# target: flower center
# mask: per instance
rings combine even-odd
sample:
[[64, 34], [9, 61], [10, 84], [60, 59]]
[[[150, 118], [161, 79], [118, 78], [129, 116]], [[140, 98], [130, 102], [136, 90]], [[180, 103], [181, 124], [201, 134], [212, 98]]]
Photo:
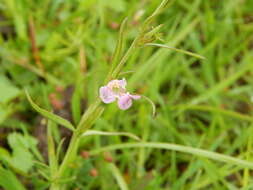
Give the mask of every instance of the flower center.
[[121, 88], [116, 86], [114, 86], [113, 85], [112, 90], [114, 93], [119, 94], [121, 92]]
[[122, 94], [124, 94], [126, 90], [123, 88], [121, 86], [118, 81], [114, 81], [110, 86], [110, 87], [113, 92], [114, 93], [119, 96]]

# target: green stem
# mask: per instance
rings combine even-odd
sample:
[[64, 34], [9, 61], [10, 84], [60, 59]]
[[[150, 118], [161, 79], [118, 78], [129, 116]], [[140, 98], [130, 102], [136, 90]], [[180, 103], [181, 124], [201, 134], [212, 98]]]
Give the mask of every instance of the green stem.
[[134, 50], [135, 50], [137, 43], [141, 37], [142, 36], [137, 36], [139, 37], [136, 37], [134, 41], [132, 43], [130, 47], [125, 54], [118, 65], [117, 66], [111, 75], [111, 78], [116, 78], [120, 72], [125, 63], [133, 51]]
[[79, 142], [79, 136], [77, 132], [75, 131], [72, 136], [71, 139], [69, 146], [67, 150], [67, 152], [59, 169], [56, 176], [55, 177], [55, 182], [52, 183], [50, 190], [62, 190], [61, 185], [59, 181], [60, 180], [64, 177], [65, 177], [65, 172], [66, 170], [75, 159], [76, 158]]
[[57, 177], [59, 178], [63, 176], [64, 176], [64, 171], [65, 173], [66, 167], [67, 169], [74, 160], [75, 159], [80, 139], [78, 138], [79, 136], [77, 132], [74, 132], [72, 137], [66, 154], [60, 168], [59, 167], [58, 175]]
[[77, 128], [74, 132], [71, 138], [71, 140], [64, 158], [58, 171], [55, 177], [55, 182], [53, 182], [50, 188], [50, 190], [63, 190], [62, 186], [59, 181], [60, 180], [65, 177], [67, 177], [66, 173], [65, 173], [69, 166], [73, 163], [76, 158], [79, 145], [80, 137], [82, 133], [86, 131], [86, 130], [90, 127], [86, 125], [88, 120], [88, 124], [90, 124], [90, 120], [92, 117], [95, 112], [96, 114], [97, 109], [98, 109], [101, 102], [98, 98], [88, 109], [83, 115], [79, 124], [78, 124]]
[[101, 103], [101, 101], [98, 97], [95, 101], [88, 109], [82, 117], [77, 127], [77, 131], [80, 131], [78, 132], [85, 130], [86, 125], [85, 124], [89, 119], [92, 115], [92, 114], [96, 112], [97, 109]]

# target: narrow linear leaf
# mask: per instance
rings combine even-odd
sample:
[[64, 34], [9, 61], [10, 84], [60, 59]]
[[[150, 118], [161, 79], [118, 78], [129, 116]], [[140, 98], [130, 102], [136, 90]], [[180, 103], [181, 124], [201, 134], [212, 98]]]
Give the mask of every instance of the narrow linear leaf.
[[120, 171], [116, 166], [115, 164], [111, 163], [110, 162], [109, 166], [108, 166], [111, 171], [112, 174], [115, 178], [121, 190], [129, 190], [129, 189], [126, 182], [125, 181]]
[[55, 148], [55, 144], [52, 133], [53, 126], [54, 128], [56, 124], [54, 123], [50, 120], [48, 120], [47, 129], [47, 134], [48, 150], [48, 157], [50, 170], [51, 176], [52, 178], [53, 176], [56, 172], [58, 168], [58, 164], [56, 154]]
[[123, 72], [119, 73], [119, 76], [133, 73], [136, 71], [125, 71], [127, 72]]
[[120, 58], [122, 52], [123, 46], [124, 32], [127, 21], [127, 18], [125, 18], [122, 23], [120, 28], [119, 35], [116, 47], [115, 48], [112, 58], [112, 62], [111, 67], [109, 74], [110, 74], [114, 71], [113, 70], [118, 62]]
[[140, 141], [141, 139], [137, 136], [131, 133], [125, 132], [109, 132], [94, 130], [89, 130], [87, 131], [81, 135], [84, 136], [98, 135], [107, 136], [126, 136], [135, 140]]
[[61, 152], [62, 154], [63, 144], [65, 142], [65, 138], [61, 139], [61, 140], [58, 145], [56, 152], [57, 163], [58, 161], [59, 163]]
[[43, 169], [49, 170], [50, 169], [48, 165], [42, 162], [35, 160], [34, 159], [34, 164], [38, 167], [45, 168]]
[[140, 148], [144, 147], [149, 148], [153, 148], [171, 150], [187, 153], [197, 156], [199, 156], [226, 163], [239, 166], [243, 168], [248, 168], [253, 169], [253, 163], [251, 162], [236, 158], [218, 153], [214, 152], [186, 146], [174, 144], [166, 143], [152, 142], [146, 143], [130, 143], [118, 144], [105, 147], [96, 149], [90, 152], [91, 155], [97, 154], [103, 152], [112, 150], [128, 148]]
[[166, 6], [168, 5], [169, 1], [170, 0], [163, 0], [160, 4], [152, 14], [152, 15], [149, 16], [144, 22], [141, 28], [141, 30], [145, 32], [150, 25], [151, 23], [157, 15], [161, 13]]
[[145, 36], [151, 36], [149, 37], [153, 36], [159, 32], [160, 30], [164, 25], [165, 24], [161, 24], [157, 26], [152, 29], [152, 30], [145, 34]]
[[46, 171], [39, 169], [38, 172], [41, 176], [42, 177], [48, 181], [52, 180], [49, 178], [49, 173]]
[[154, 46], [158, 47], [165, 48], [173, 50], [177, 52], [186, 54], [200, 59], [204, 59], [206, 58], [202, 56], [192, 52], [180, 49], [166, 45], [162, 44], [152, 43], [148, 43], [144, 45], [147, 46]]
[[39, 113], [45, 117], [57, 123], [58, 124], [59, 124], [73, 131], [75, 130], [74, 126], [68, 121], [59, 116], [52, 113], [46, 110], [41, 108], [37, 105], [34, 103], [29, 94], [28, 91], [25, 91], [27, 98], [32, 107]]
[[[73, 119], [75, 124], [76, 124], [80, 121], [81, 115], [81, 98], [80, 94], [81, 82], [83, 81], [79, 80], [76, 83], [75, 89], [71, 98], [71, 110]], [[77, 77], [81, 78], [80, 73], [78, 73], [79, 76]]]

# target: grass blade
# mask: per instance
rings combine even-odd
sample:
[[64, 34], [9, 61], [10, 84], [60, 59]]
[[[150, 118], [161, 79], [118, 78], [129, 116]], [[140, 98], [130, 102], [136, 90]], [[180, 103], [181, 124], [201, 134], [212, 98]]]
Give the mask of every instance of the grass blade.
[[251, 62], [253, 60], [249, 60], [250, 57], [246, 57], [245, 60], [245, 62], [248, 62], [239, 69], [241, 70], [239, 70], [232, 75], [227, 78], [228, 79], [223, 80], [219, 83], [197, 97], [193, 99], [190, 103], [191, 104], [198, 104], [209, 99], [210, 98], [214, 96], [221, 91], [227, 87], [228, 87], [231, 85], [239, 78], [245, 73], [249, 70], [253, 68], [253, 66]]
[[115, 178], [121, 190], [129, 190], [129, 189], [120, 171], [115, 165], [116, 164], [110, 163], [109, 165], [109, 169], [110, 169], [112, 174]]
[[166, 45], [162, 44], [152, 43], [148, 43], [144, 45], [147, 46], [154, 46], [158, 47], [165, 48], [176, 51], [177, 52], [192, 56], [200, 59], [204, 59], [206, 58], [202, 56], [192, 52], [180, 49]]
[[251, 162], [236, 158], [218, 153], [214, 152], [186, 146], [174, 144], [166, 143], [152, 142], [148, 142], [150, 143], [128, 143], [112, 145], [94, 150], [90, 152], [93, 156], [93, 154], [97, 154], [101, 152], [119, 149], [130, 148], [143, 148], [141, 147], [152, 148], [161, 149], [172, 150], [190, 154], [203, 157], [222, 162], [239, 166], [243, 168], [248, 168], [253, 169], [253, 163]]
[[131, 133], [125, 132], [107, 132], [95, 130], [89, 130], [87, 131], [81, 135], [84, 136], [98, 135], [107, 136], [126, 136], [135, 140], [140, 141], [141, 139], [137, 136]]
[[47, 129], [47, 134], [48, 150], [48, 157], [50, 170], [51, 176], [52, 178], [53, 176], [56, 172], [58, 168], [57, 158], [56, 156], [55, 145], [52, 133], [52, 130], [55, 124], [56, 123], [54, 123], [50, 120], [48, 120]]

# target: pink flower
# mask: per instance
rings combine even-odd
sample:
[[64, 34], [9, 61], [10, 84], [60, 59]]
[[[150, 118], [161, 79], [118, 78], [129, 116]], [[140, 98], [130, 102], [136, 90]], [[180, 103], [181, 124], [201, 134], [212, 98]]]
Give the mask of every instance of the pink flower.
[[126, 85], [127, 83], [125, 79], [121, 79], [123, 80], [113, 80], [109, 82], [106, 86], [102, 86], [99, 90], [100, 97], [103, 102], [107, 104], [114, 102], [117, 98], [118, 102], [118, 107], [123, 110], [125, 110], [131, 107], [132, 103], [132, 100], [137, 100], [141, 98], [141, 96], [139, 95], [132, 95], [128, 92], [126, 90]]

